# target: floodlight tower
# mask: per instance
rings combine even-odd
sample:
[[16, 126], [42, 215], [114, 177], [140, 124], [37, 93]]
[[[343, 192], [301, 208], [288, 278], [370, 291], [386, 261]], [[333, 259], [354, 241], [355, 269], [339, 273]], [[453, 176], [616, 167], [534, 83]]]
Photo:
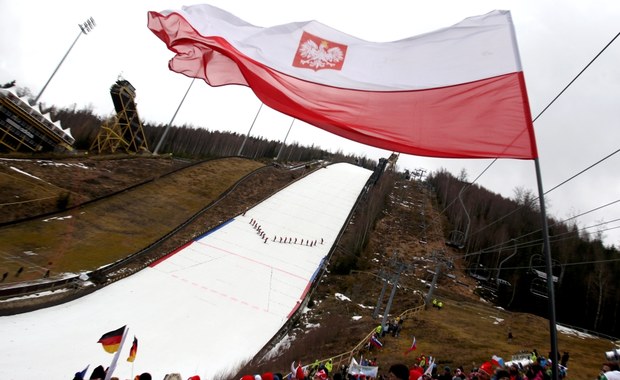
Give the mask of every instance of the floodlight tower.
[[63, 57], [58, 65], [39, 93], [34, 100], [35, 105], [40, 98], [46, 88], [68, 55], [71, 50], [77, 42], [81, 35], [83, 34], [85, 35], [94, 29], [95, 25], [96, 25], [94, 19], [91, 17], [81, 24], [78, 24], [80, 31], [76, 38], [66, 53]]

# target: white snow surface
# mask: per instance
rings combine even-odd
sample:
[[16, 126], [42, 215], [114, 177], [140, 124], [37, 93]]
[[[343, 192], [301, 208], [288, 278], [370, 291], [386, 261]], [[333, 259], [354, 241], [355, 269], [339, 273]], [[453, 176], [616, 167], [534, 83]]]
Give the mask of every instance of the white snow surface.
[[[53, 307], [12, 316], [0, 317], [0, 335], [2, 339], [2, 351], [0, 357], [0, 379], [67, 379], [90, 364], [86, 379], [97, 365], [109, 366], [112, 358], [97, 342], [103, 334], [126, 325], [128, 332], [114, 375], [122, 379], [130, 379], [143, 372], [150, 372], [154, 379], [163, 379], [166, 373], [178, 372], [185, 378], [198, 374], [202, 379], [211, 379], [216, 375], [234, 370], [239, 364], [255, 355], [279, 330], [297, 307], [340, 230], [371, 173], [367, 170], [350, 164], [335, 164], [319, 170], [289, 186], [211, 233], [199, 238], [165, 259], [127, 278], [77, 300]], [[126, 361], [134, 335], [138, 340], [138, 350], [134, 365]], [[269, 239], [265, 242], [251, 223], [255, 219]], [[298, 244], [279, 243], [279, 237], [298, 238]], [[299, 245], [300, 239], [318, 240], [315, 246]]]

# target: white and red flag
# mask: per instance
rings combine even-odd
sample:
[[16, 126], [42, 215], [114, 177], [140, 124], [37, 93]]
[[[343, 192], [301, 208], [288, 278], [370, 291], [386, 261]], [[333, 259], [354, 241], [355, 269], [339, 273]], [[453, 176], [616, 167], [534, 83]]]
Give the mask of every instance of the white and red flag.
[[496, 11], [466, 19], [450, 27], [393, 42], [378, 43], [362, 40], [315, 21], [289, 23], [272, 27], [257, 27], [219, 8], [204, 4], [184, 7], [180, 10], [148, 13], [148, 26], [175, 54], [168, 64], [172, 71], [203, 79], [212, 86], [233, 84], [249, 86], [263, 103], [276, 110], [345, 138], [380, 148], [414, 155], [451, 158], [502, 158], [533, 159], [538, 157], [525, 84], [510, 11]]
[[410, 347], [406, 352], [405, 350], [405, 355], [409, 354], [408, 353], [417, 349], [416, 339], [414, 335], [412, 343]]

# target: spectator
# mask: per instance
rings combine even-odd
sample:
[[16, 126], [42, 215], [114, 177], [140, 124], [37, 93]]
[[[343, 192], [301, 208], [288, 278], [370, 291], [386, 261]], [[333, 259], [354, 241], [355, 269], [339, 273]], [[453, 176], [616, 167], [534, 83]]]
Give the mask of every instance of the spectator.
[[333, 366], [333, 362], [331, 358], [325, 363], [325, 369], [327, 370], [328, 374], [331, 374], [332, 372]]
[[327, 380], [328, 378], [327, 372], [323, 369], [320, 369], [315, 373], [313, 378], [316, 380]]
[[543, 369], [540, 365], [539, 362], [534, 362], [529, 366], [524, 376], [524, 380], [543, 380], [544, 378], [544, 373]]
[[523, 379], [519, 370], [519, 368], [517, 364], [512, 364], [510, 368], [509, 369], [509, 376], [510, 380], [521, 380]]
[[449, 366], [445, 366], [443, 372], [439, 375], [437, 377], [438, 380], [452, 380], [451, 369]]
[[409, 372], [409, 380], [417, 380], [422, 377], [424, 373], [424, 369], [420, 367], [417, 363], [414, 363]]
[[454, 377], [453, 375], [452, 380], [464, 380], [466, 379], [466, 375], [465, 375], [462, 367], [459, 367], [455, 369]]
[[494, 374], [494, 369], [492, 363], [488, 362], [484, 362], [480, 367], [477, 372], [477, 376], [479, 380], [490, 380]]
[[105, 379], [106, 373], [102, 365], [100, 365], [96, 367], [90, 377], [91, 380], [101, 379]]
[[392, 380], [409, 380], [409, 370], [406, 365], [402, 364], [393, 364], [389, 369], [387, 379]]
[[618, 363], [610, 362], [609, 363], [605, 363], [602, 367], [601, 374], [600, 372], [599, 380], [620, 380], [620, 372]]

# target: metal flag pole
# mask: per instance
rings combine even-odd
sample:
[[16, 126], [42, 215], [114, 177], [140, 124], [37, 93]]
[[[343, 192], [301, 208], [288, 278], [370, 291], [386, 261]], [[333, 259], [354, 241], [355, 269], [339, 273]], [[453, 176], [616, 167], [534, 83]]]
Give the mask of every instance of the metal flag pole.
[[76, 38], [68, 50], [63, 57], [60, 62], [47, 81], [39, 93], [34, 100], [34, 105], [38, 102], [41, 96], [52, 79], [68, 55], [82, 34], [86, 34], [92, 30], [96, 25], [92, 17], [82, 24], [78, 24], [80, 31]]
[[191, 82], [187, 89], [176, 110], [167, 126], [165, 128], [164, 132], [157, 145], [153, 153], [155, 155], [157, 155], [166, 136], [173, 122], [189, 92], [196, 78], [194, 77], [193, 77]]
[[242, 152], [248, 137], [250, 134], [253, 127], [262, 108], [263, 104], [262, 101], [260, 105], [260, 106], [251, 125], [249, 130], [245, 137], [239, 150], [237, 154], [240, 157]]
[[293, 118], [281, 146], [278, 152], [276, 159], [276, 161], [279, 161], [282, 151], [286, 144], [286, 141], [290, 132], [294, 122], [297, 119]]
[[552, 264], [548, 224], [545, 207], [543, 186], [542, 185], [542, 177], [538, 158], [534, 159], [536, 171], [537, 182], [539, 194], [540, 212], [542, 220], [542, 227], [546, 267], [548, 302], [549, 323], [550, 335], [550, 349], [551, 357], [549, 358], [552, 362], [552, 380], [558, 380], [558, 360], [557, 333], [555, 309], [554, 283], [553, 279]]

